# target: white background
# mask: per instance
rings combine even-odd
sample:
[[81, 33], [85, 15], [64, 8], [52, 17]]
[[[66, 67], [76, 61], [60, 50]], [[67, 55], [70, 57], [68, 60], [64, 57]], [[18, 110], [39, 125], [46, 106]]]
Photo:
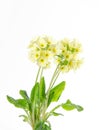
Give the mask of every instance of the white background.
[[[27, 47], [30, 40], [34, 37], [38, 35], [45, 34], [52, 36], [56, 39], [60, 39], [65, 37], [72, 38], [77, 38], [81, 42], [83, 47], [83, 51], [82, 55], [84, 58], [84, 63], [79, 70], [75, 72], [71, 72], [67, 74], [60, 76], [59, 81], [66, 80], [67, 84], [66, 88], [61, 99], [59, 100], [64, 101], [69, 97], [74, 103], [82, 105], [84, 107], [84, 111], [79, 113], [78, 111], [65, 112], [61, 110], [64, 114], [64, 117], [52, 117], [50, 120], [52, 124], [52, 130], [100, 130], [104, 130], [104, 68], [104, 55], [104, 18], [104, 5], [103, 0], [0, 0], [0, 130], [32, 130], [28, 124], [22, 122], [22, 119], [18, 117], [19, 114], [23, 114], [23, 111], [13, 107], [12, 105], [7, 102], [6, 97], [7, 94], [17, 98], [19, 97], [18, 91], [21, 89], [26, 89], [29, 93], [32, 86], [33, 86], [36, 72], [37, 69], [34, 64], [29, 61], [27, 57]], [[49, 77], [49, 73], [46, 73], [47, 77]]]

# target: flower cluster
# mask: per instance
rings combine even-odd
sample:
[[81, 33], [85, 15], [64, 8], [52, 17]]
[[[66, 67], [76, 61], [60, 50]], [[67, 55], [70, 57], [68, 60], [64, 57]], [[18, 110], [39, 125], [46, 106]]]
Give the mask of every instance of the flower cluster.
[[55, 59], [56, 62], [55, 62], [58, 66], [60, 70], [60, 71], [67, 72], [72, 69], [77, 69], [80, 65], [82, 62], [82, 60], [78, 58], [79, 51], [80, 53], [81, 51], [81, 44], [75, 39], [71, 40], [67, 39], [64, 39], [60, 41], [56, 42], [50, 37], [46, 36], [40, 36], [35, 39], [34, 39], [30, 42], [29, 49], [30, 49], [29, 52], [29, 57], [32, 62], [36, 62], [38, 65], [39, 66], [43, 68], [47, 68], [49, 67], [52, 60], [53, 59]]
[[60, 50], [58, 54], [57, 53], [56, 58], [57, 62], [60, 66], [61, 71], [66, 72], [67, 72], [72, 69], [77, 69], [80, 65], [82, 62], [82, 60], [78, 58], [79, 51], [80, 53], [81, 51], [81, 44], [75, 39], [72, 40], [72, 41], [68, 39], [64, 39], [60, 41], [59, 41], [58, 45]]
[[30, 51], [29, 52], [29, 57], [32, 62], [35, 62], [40, 66], [44, 68], [48, 68], [50, 65], [51, 58], [52, 58], [54, 54], [55, 56], [55, 47], [54, 42], [52, 38], [47, 36], [45, 36], [39, 37], [41, 36], [37, 37], [36, 39], [31, 40], [29, 47]]

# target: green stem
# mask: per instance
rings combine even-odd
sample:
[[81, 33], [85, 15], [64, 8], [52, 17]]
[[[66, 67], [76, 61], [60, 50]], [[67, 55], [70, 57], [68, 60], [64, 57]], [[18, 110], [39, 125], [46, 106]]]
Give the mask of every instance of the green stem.
[[36, 104], [34, 102], [32, 110], [32, 117], [33, 127], [35, 123], [35, 117], [34, 116], [35, 110], [34, 109]]
[[31, 126], [32, 128], [33, 124], [32, 126], [32, 121], [30, 113], [29, 113], [25, 110], [26, 113], [28, 117], [28, 122]]
[[57, 109], [63, 105], [61, 104], [57, 106], [52, 109], [49, 113], [47, 117], [48, 120], [49, 117], [52, 113], [53, 112]]
[[[32, 120], [33, 128], [35, 123], [36, 118], [34, 114], [35, 114], [35, 110], [34, 109], [36, 105], [35, 101], [33, 104], [32, 111], [32, 118], [31, 116]], [[41, 69], [41, 67], [39, 67], [38, 70], [36, 78], [35, 83], [36, 84], [38, 80]]]
[[58, 64], [54, 72], [50, 82], [48, 92], [51, 87], [52, 85], [52, 83], [58, 71], [59, 66]]
[[43, 68], [41, 68], [40, 75], [40, 80], [41, 80], [43, 73]]
[[38, 80], [39, 75], [40, 73], [41, 67], [39, 67], [36, 78], [35, 83], [36, 84]]
[[[38, 100], [38, 108], [39, 106], [38, 111], [36, 117], [34, 117], [34, 113], [36, 113], [34, 109], [36, 105], [37, 104], [33, 103], [33, 108], [32, 115], [33, 123], [36, 123], [37, 120], [40, 119], [40, 109], [41, 107], [40, 100]], [[36, 78], [35, 85], [38, 81], [39, 83], [39, 80], [41, 80], [43, 73], [43, 68], [41, 67], [39, 67]], [[40, 85], [39, 87], [38, 91], [39, 89], [38, 93], [39, 97], [40, 97], [40, 92], [39, 94], [40, 89]], [[40, 99], [40, 98], [39, 98], [39, 99]]]
[[57, 109], [63, 105], [61, 104], [53, 108], [50, 112], [51, 113], [55, 111]]
[[51, 85], [51, 89], [53, 87], [55, 83], [59, 76], [60, 72], [60, 70], [59, 70], [56, 75]]
[[[39, 99], [38, 108], [39, 106], [38, 113], [38, 117], [40, 120], [41, 111], [40, 113], [41, 106], [40, 95], [39, 91], [40, 92], [40, 86], [39, 84], [39, 89], [38, 93], [39, 95]], [[43, 75], [43, 68], [41, 66], [40, 75], [40, 82]]]
[[45, 108], [43, 110], [43, 119], [44, 117], [44, 116], [48, 106], [47, 107], [48, 103], [48, 102], [50, 91], [57, 79], [59, 75], [59, 69], [58, 71], [59, 67], [59, 64], [58, 64], [54, 72], [51, 80], [49, 86], [48, 90], [47, 91], [47, 95], [46, 93], [47, 96], [45, 104]]

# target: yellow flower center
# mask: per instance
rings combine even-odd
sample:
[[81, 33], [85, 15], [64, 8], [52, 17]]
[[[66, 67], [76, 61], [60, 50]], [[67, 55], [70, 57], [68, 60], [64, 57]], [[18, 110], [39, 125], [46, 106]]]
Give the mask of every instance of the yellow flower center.
[[44, 63], [44, 59], [40, 59], [40, 62], [43, 63]]

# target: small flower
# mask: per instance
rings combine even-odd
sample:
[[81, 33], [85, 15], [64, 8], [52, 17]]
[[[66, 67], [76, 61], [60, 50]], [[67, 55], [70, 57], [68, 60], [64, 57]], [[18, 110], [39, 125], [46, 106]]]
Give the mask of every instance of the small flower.
[[66, 60], [70, 60], [72, 58], [72, 54], [70, 52], [66, 52], [64, 55], [64, 57]]
[[50, 68], [50, 62], [47, 62], [45, 68]]
[[77, 53], [78, 53], [82, 51], [81, 45], [77, 39], [73, 39], [71, 43], [72, 44], [72, 48], [76, 54]]
[[39, 51], [34, 54], [34, 58], [37, 60], [40, 56], [40, 52]]
[[34, 62], [35, 62], [35, 58], [34, 57], [35, 53], [32, 49], [31, 52], [30, 50], [28, 56], [31, 61]]
[[46, 51], [45, 54], [45, 56], [48, 60], [50, 58], [51, 59], [53, 55], [52, 54], [50, 51]]
[[39, 38], [38, 40], [38, 44], [40, 48], [45, 48], [47, 45], [47, 43], [43, 38]]
[[66, 66], [62, 66], [59, 68], [61, 71], [62, 72], [68, 72], [69, 70], [70, 69]]
[[47, 68], [49, 65], [49, 63], [47, 59], [43, 57], [42, 57], [38, 59], [37, 63], [40, 67]]
[[76, 61], [74, 67], [75, 70], [78, 69], [83, 62], [83, 59], [79, 59], [77, 60]]
[[48, 45], [54, 44], [56, 42], [51, 38], [53, 37], [45, 36], [44, 37], [44, 38]]
[[58, 54], [59, 50], [57, 44], [54, 44], [50, 45], [48, 49], [52, 54], [54, 56]]

